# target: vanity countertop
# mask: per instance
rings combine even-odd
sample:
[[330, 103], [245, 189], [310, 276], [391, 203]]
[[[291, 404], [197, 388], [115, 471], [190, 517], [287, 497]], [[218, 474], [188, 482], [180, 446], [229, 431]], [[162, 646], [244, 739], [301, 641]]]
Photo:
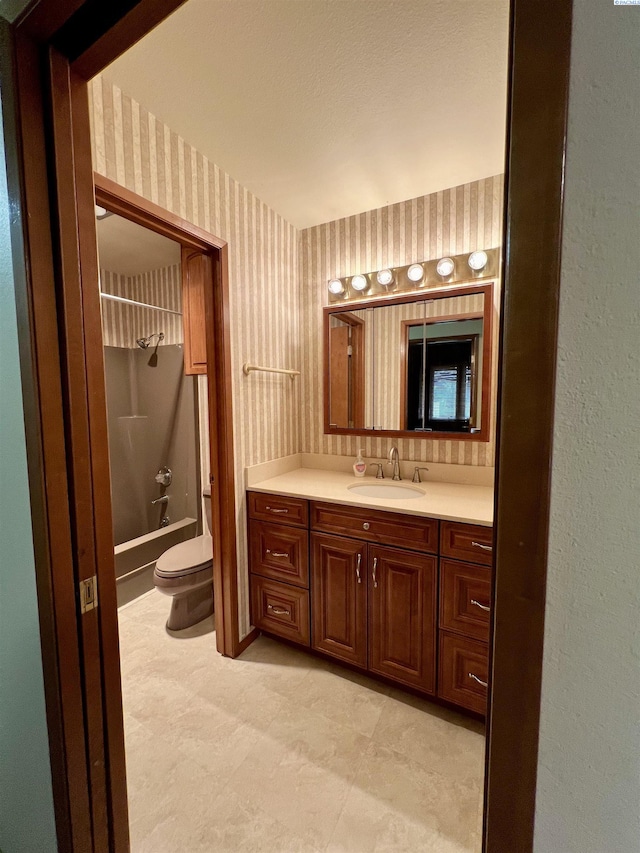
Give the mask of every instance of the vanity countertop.
[[[493, 524], [493, 488], [489, 486], [458, 484], [425, 480], [418, 487], [426, 493], [418, 498], [402, 499], [389, 499], [356, 495], [347, 488], [357, 484], [381, 484], [375, 477], [355, 478], [353, 474], [338, 471], [322, 470], [311, 468], [299, 468], [261, 481], [249, 486], [248, 490], [373, 509], [488, 526]], [[408, 479], [396, 485], [413, 485]], [[382, 483], [392, 485], [393, 481], [387, 477]]]

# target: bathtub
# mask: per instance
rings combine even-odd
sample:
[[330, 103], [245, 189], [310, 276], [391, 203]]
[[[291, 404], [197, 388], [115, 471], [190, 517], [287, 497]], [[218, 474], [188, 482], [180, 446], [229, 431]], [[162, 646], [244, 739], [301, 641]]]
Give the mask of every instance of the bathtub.
[[125, 604], [154, 588], [153, 573], [157, 559], [172, 546], [198, 535], [198, 519], [187, 517], [181, 520], [118, 545], [114, 549], [118, 607]]

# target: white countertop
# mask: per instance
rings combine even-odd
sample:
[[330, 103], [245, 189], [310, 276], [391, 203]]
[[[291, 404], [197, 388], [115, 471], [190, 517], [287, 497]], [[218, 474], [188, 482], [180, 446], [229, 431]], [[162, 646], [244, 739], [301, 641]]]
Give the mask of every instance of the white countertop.
[[[300, 468], [251, 484], [247, 490], [374, 509], [435, 518], [491, 526], [493, 522], [493, 488], [489, 486], [424, 481], [418, 487], [426, 493], [418, 498], [402, 499], [389, 499], [369, 497], [354, 494], [348, 487], [357, 484], [375, 484], [381, 482], [372, 476], [357, 478], [351, 473], [310, 468]], [[403, 480], [402, 485], [413, 485], [411, 481]], [[384, 484], [392, 484], [392, 479], [386, 478]]]

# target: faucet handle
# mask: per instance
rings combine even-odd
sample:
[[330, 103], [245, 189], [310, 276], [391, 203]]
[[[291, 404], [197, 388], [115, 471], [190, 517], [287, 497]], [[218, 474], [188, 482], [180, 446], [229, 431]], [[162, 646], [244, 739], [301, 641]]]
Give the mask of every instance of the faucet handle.
[[421, 483], [420, 471], [428, 471], [430, 468], [422, 466], [416, 466], [414, 469], [414, 474], [412, 480], [413, 483]]
[[374, 462], [369, 464], [369, 467], [377, 467], [376, 479], [384, 479], [383, 462], [379, 461], [380, 462]]

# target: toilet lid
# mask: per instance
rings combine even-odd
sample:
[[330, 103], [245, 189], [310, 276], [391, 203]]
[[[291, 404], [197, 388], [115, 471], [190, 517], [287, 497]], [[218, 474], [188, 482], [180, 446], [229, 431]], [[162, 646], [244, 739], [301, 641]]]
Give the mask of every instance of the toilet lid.
[[171, 547], [160, 556], [156, 563], [156, 572], [163, 577], [169, 577], [188, 574], [199, 571], [212, 565], [212, 536], [202, 535]]

